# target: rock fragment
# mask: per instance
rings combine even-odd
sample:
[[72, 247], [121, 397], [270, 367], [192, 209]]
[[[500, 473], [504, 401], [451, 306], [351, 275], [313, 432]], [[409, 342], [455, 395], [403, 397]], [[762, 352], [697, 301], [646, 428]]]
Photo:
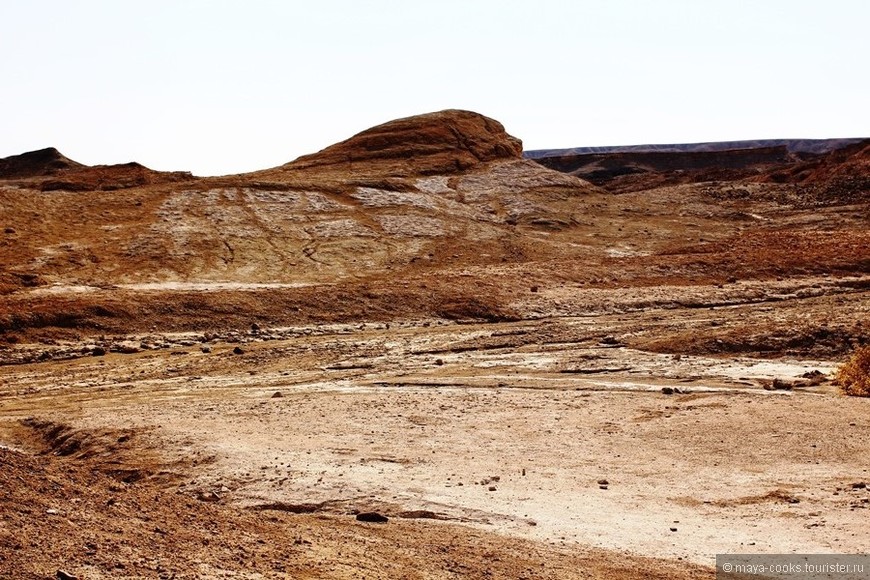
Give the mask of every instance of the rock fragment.
[[356, 515], [356, 520], [359, 521], [371, 523], [385, 523], [389, 521], [387, 517], [379, 513], [375, 512], [363, 512]]

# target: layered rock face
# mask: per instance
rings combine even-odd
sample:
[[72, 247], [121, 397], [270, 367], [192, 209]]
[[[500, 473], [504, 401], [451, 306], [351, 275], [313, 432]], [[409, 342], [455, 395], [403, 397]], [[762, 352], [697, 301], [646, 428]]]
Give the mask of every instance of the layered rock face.
[[500, 122], [473, 112], [458, 110], [447, 110], [390, 121], [374, 127], [314, 154], [302, 157], [282, 168], [295, 170], [326, 167], [347, 168], [353, 165], [369, 171], [379, 171], [397, 175], [421, 174], [426, 175], [450, 173], [469, 169], [482, 162], [522, 158], [522, 144], [520, 140], [508, 134]]

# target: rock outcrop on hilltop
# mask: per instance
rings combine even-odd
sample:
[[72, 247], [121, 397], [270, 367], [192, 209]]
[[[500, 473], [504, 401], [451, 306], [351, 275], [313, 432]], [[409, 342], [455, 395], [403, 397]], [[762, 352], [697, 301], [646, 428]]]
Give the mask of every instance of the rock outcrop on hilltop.
[[61, 154], [57, 149], [50, 147], [0, 159], [0, 179], [15, 179], [50, 176], [62, 171], [86, 167], [82, 164], [74, 161]]
[[333, 167], [344, 169], [351, 165], [360, 165], [367, 170], [405, 176], [414, 174], [427, 175], [452, 173], [469, 169], [482, 162], [522, 158], [522, 144], [520, 140], [508, 134], [501, 123], [478, 113], [460, 110], [448, 110], [390, 121], [374, 127], [312, 155], [303, 156], [281, 168], [294, 170]]

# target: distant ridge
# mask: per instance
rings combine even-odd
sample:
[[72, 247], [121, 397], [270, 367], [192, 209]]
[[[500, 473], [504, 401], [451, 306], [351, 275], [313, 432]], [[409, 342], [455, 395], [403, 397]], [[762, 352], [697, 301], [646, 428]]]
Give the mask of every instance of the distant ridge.
[[152, 184], [185, 181], [194, 178], [189, 172], [163, 172], [152, 170], [136, 162], [111, 165], [89, 166], [69, 159], [53, 147], [29, 152], [0, 159], [0, 180], [19, 180], [29, 187], [44, 191], [63, 190], [69, 191], [114, 190]]
[[616, 153], [677, 152], [706, 152], [745, 149], [754, 149], [786, 146], [787, 152], [794, 153], [823, 154], [861, 142], [865, 138], [837, 138], [835, 139], [772, 139], [711, 142], [684, 144], [656, 144], [617, 146], [600, 146], [580, 147], [564, 149], [548, 149], [525, 151], [524, 156], [529, 159], [575, 155]]
[[6, 179], [50, 176], [65, 170], [83, 168], [87, 166], [67, 158], [55, 148], [50, 147], [43, 149], [29, 152], [0, 159], [0, 178]]

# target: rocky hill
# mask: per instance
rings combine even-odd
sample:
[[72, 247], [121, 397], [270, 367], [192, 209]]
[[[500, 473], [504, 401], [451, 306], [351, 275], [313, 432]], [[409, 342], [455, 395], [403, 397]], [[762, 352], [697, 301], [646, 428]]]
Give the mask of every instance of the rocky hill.
[[362, 132], [347, 140], [329, 147], [315, 154], [302, 157], [280, 168], [285, 171], [330, 167], [345, 171], [353, 166], [365, 172], [394, 176], [446, 174], [467, 170], [481, 163], [522, 159], [522, 144], [520, 140], [506, 133], [502, 124], [492, 119], [469, 111], [447, 110], [388, 122]]
[[[309, 287], [400, 276], [411, 271], [460, 272], [469, 262], [481, 267], [525, 260], [524, 255], [551, 255], [560, 243], [549, 234], [573, 228], [584, 219], [584, 197], [599, 191], [589, 183], [522, 159], [520, 141], [506, 133], [500, 122], [466, 111], [445, 111], [386, 123], [317, 153], [276, 168], [244, 175], [199, 179], [183, 174], [158, 174], [140, 166], [71, 167], [50, 176], [13, 179], [0, 188], [5, 233], [0, 246], [0, 259], [5, 266], [0, 282], [6, 292], [28, 287], [28, 299], [54, 300], [107, 299], [114, 292], [168, 292], [177, 297], [191, 291], [208, 303], [217, 291], [297, 291]], [[11, 326], [65, 324], [57, 320], [23, 320], [18, 316]], [[350, 302], [364, 301], [358, 294]]]

